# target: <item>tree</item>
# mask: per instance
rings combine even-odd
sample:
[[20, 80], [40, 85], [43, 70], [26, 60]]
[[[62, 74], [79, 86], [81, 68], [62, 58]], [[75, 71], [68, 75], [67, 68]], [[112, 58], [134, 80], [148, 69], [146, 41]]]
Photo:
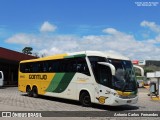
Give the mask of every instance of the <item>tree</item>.
[[32, 55], [38, 58], [40, 58], [38, 53], [36, 52], [34, 53], [32, 53]]
[[22, 53], [29, 55], [33, 54], [32, 53], [33, 48], [31, 47], [25, 47], [22, 51]]

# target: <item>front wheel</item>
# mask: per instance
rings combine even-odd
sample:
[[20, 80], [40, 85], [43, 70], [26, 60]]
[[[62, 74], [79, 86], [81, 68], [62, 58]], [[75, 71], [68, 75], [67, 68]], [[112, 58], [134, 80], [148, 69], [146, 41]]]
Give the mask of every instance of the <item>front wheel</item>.
[[80, 104], [81, 102], [82, 106], [87, 107], [91, 106], [91, 101], [90, 96], [87, 92], [83, 92], [80, 96]]

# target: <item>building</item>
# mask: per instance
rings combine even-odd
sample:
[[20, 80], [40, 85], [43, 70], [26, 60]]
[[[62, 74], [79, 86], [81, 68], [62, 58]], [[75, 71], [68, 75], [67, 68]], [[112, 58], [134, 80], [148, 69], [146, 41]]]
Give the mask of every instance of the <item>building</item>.
[[160, 67], [160, 60], [133, 60], [132, 63], [136, 65], [143, 66], [147, 66], [145, 67], [150, 66], [155, 66]]
[[4, 75], [4, 86], [13, 85], [18, 85], [18, 70], [19, 62], [22, 60], [33, 59], [37, 58], [36, 57], [28, 55], [18, 52], [4, 48], [0, 47], [0, 71], [3, 71]]
[[160, 59], [159, 61], [157, 60], [147, 60], [146, 62], [146, 66], [155, 66], [160, 67]]

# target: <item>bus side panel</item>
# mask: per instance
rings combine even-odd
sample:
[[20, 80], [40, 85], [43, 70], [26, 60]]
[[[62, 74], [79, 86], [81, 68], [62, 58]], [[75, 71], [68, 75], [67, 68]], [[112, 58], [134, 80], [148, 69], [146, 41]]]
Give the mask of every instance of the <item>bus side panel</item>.
[[[36, 86], [38, 90], [38, 94], [44, 95], [45, 93], [46, 88], [48, 87], [52, 79], [54, 78], [55, 74], [56, 73], [23, 73], [19, 72], [19, 76], [18, 85], [19, 83], [18, 87], [19, 91], [26, 92], [26, 88], [28, 84], [31, 88], [31, 90], [33, 86]], [[35, 75], [41, 75], [39, 76], [35, 77], [37, 76]]]
[[78, 101], [80, 96], [81, 91], [87, 91], [89, 94], [91, 98], [91, 102], [94, 102], [94, 96], [95, 92], [94, 81], [92, 77], [91, 76], [83, 75], [85, 74], [82, 74], [78, 75], [76, 83], [77, 83], [77, 92], [76, 97]]
[[[61, 77], [61, 79], [57, 87], [56, 88], [55, 90], [54, 88], [54, 84], [52, 86], [52, 91], [51, 88], [49, 88], [45, 95], [57, 97], [61, 98], [65, 98], [75, 100], [79, 100], [80, 91], [83, 90], [84, 90], [88, 91], [91, 97], [91, 101], [94, 102], [94, 85], [92, 80], [91, 77], [80, 73], [76, 73], [73, 77], [68, 84], [68, 86], [66, 86], [66, 82], [69, 80], [67, 78], [67, 76], [64, 75], [63, 77], [59, 76], [60, 79]], [[64, 86], [66, 87], [64, 91], [63, 92]], [[56, 82], [57, 78], [56, 80], [55, 78], [55, 80], [52, 80]], [[72, 77], [68, 77], [69, 78], [70, 78]], [[58, 83], [55, 83], [55, 85], [56, 84]], [[70, 76], [72, 76], [71, 74]]]
[[75, 82], [77, 77], [76, 73], [56, 73], [55, 77], [53, 79], [50, 83], [50, 84], [46, 90], [46, 94], [45, 95], [57, 97], [71, 99], [76, 99], [76, 91], [77, 87], [76, 89], [77, 84]]
[[78, 97], [77, 95], [79, 101], [79, 99], [81, 91], [87, 91], [89, 93], [91, 100], [91, 101], [93, 104], [95, 100], [94, 96], [95, 96], [94, 90], [95, 92], [94, 87], [95, 86], [91, 83], [82, 83], [78, 84], [78, 95], [77, 93]]
[[27, 81], [24, 74], [20, 72], [19, 71], [18, 84], [18, 90], [22, 92], [26, 92], [26, 83]]
[[38, 90], [38, 94], [44, 95], [46, 92], [46, 90], [51, 83], [54, 78], [56, 74], [57, 73], [47, 73], [45, 74], [45, 73], [41, 75], [46, 75], [47, 77], [47, 79], [43, 80], [39, 80], [39, 82], [37, 83], [32, 84], [36, 86], [37, 86]]

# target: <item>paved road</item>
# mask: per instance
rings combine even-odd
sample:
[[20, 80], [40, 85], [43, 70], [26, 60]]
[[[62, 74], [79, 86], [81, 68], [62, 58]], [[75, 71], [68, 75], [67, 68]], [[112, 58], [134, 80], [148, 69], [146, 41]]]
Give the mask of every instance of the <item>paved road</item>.
[[[123, 111], [125, 111], [124, 112], [129, 110], [132, 111], [159, 111], [160, 109], [160, 101], [152, 101], [148, 95], [147, 97], [148, 92], [147, 89], [143, 88], [140, 88], [139, 91], [139, 100], [137, 104], [129, 106], [123, 106], [115, 107], [105, 106], [93, 105], [93, 107], [82, 107], [79, 103], [79, 102], [63, 99], [54, 98], [52, 97], [40, 96], [39, 98], [35, 98], [29, 97], [24, 93], [19, 92], [17, 89], [17, 87], [9, 87], [5, 88], [1, 88], [0, 91], [0, 111], [105, 111], [112, 112], [117, 111], [115, 112]], [[114, 118], [100, 118], [106, 120], [109, 119], [114, 120], [118, 119], [122, 119], [124, 120], [124, 117], [120, 117], [118, 118], [112, 117]], [[85, 119], [99, 119], [99, 118], [93, 117], [89, 117]], [[141, 118], [144, 119], [150, 119], [148, 118]], [[153, 119], [157, 119], [159, 118], [155, 118]]]

